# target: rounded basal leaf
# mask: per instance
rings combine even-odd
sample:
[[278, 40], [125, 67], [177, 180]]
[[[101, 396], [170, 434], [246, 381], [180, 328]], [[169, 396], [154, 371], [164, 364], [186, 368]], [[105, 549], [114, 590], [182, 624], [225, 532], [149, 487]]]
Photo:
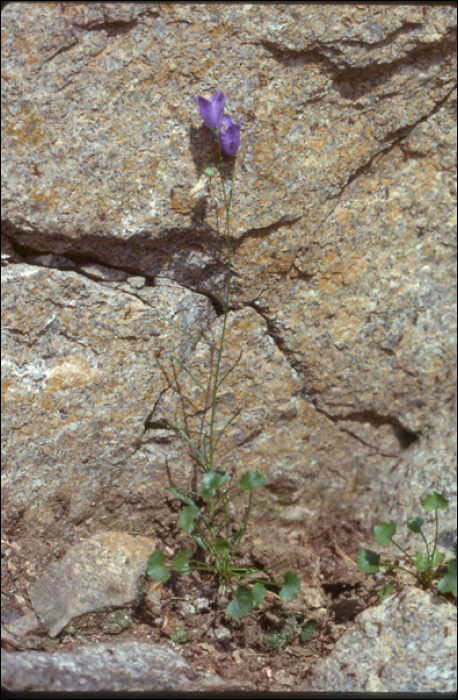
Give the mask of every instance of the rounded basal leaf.
[[300, 636], [302, 642], [308, 642], [312, 639], [313, 635], [320, 626], [320, 623], [316, 619], [312, 618], [304, 623], [301, 628], [301, 638]]
[[356, 563], [359, 569], [363, 572], [369, 574], [375, 573], [379, 571], [380, 555], [372, 550], [367, 549], [363, 549], [358, 552]]
[[380, 523], [374, 527], [374, 536], [376, 541], [383, 547], [387, 547], [391, 542], [391, 540], [396, 531], [396, 523], [392, 520], [389, 522], [384, 522]]
[[234, 598], [227, 608], [227, 611], [230, 617], [237, 618], [241, 617], [251, 611], [255, 606], [253, 591], [246, 586], [240, 585], [237, 590]]
[[383, 600], [384, 600], [388, 599], [391, 595], [394, 587], [393, 584], [385, 584], [384, 586], [377, 591], [377, 595]]
[[231, 476], [228, 472], [211, 470], [206, 472], [202, 478], [201, 487], [201, 494], [205, 499], [213, 498], [220, 487], [225, 483], [230, 480]]
[[230, 552], [231, 548], [230, 544], [225, 540], [221, 539], [220, 540], [216, 540], [213, 544], [213, 551], [217, 554], [227, 555]]
[[182, 508], [179, 518], [179, 522], [181, 527], [188, 533], [192, 533], [194, 529], [194, 522], [196, 518], [200, 515], [199, 509], [194, 505], [190, 505]]
[[165, 555], [159, 550], [155, 550], [152, 555], [148, 558], [146, 572], [149, 577], [157, 581], [164, 583], [169, 580], [171, 575], [167, 568], [163, 565], [165, 560]]
[[267, 478], [262, 474], [257, 471], [247, 471], [240, 477], [239, 484], [240, 488], [244, 491], [249, 492], [257, 488], [261, 488], [267, 483]]
[[193, 555], [193, 551], [186, 549], [179, 552], [175, 557], [172, 562], [172, 568], [177, 571], [184, 574], [188, 574], [193, 570], [189, 562]]
[[447, 566], [447, 570], [437, 587], [441, 593], [451, 593], [456, 599], [457, 595], [457, 559], [453, 558], [448, 561]]
[[449, 505], [449, 501], [442, 495], [435, 491], [432, 491], [426, 495], [422, 502], [423, 506], [428, 513], [436, 509], [441, 510], [447, 509]]
[[286, 571], [283, 576], [284, 583], [283, 587], [279, 590], [279, 595], [284, 602], [287, 602], [291, 600], [299, 593], [300, 587], [300, 581], [296, 573], [290, 571]]
[[204, 173], [207, 177], [212, 178], [214, 177], [215, 173], [215, 168], [213, 167], [207, 167], [204, 171]]
[[422, 525], [425, 523], [424, 519], [418, 516], [417, 517], [413, 517], [409, 519], [408, 519], [406, 523], [409, 530], [413, 533], [417, 534], [421, 532]]
[[257, 607], [263, 600], [265, 596], [266, 590], [264, 585], [260, 583], [256, 583], [252, 588], [252, 592], [254, 607]]
[[432, 567], [432, 562], [430, 558], [426, 556], [422, 553], [416, 550], [415, 555], [414, 564], [418, 571], [429, 571]]
[[438, 566], [444, 561], [445, 557], [445, 553], [437, 550], [432, 558], [432, 565], [434, 568]]

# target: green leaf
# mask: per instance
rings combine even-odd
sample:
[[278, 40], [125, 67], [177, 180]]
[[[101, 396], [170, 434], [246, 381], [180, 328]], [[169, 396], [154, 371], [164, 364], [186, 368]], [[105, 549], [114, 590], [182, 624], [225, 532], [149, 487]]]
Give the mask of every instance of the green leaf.
[[443, 510], [447, 509], [449, 505], [449, 501], [442, 495], [435, 491], [432, 491], [426, 495], [422, 502], [424, 509], [428, 512], [435, 510]]
[[191, 533], [193, 532], [195, 526], [194, 522], [197, 517], [201, 515], [200, 511], [195, 504], [183, 507], [180, 513], [179, 520], [180, 525], [186, 532]]
[[266, 475], [261, 474], [257, 471], [246, 471], [241, 477], [239, 481], [239, 487], [244, 491], [249, 492], [257, 488], [262, 488], [266, 484], [267, 480]]
[[374, 536], [376, 541], [383, 547], [387, 547], [390, 543], [392, 538], [396, 531], [396, 523], [392, 520], [389, 522], [382, 522], [374, 527]]
[[192, 551], [188, 549], [184, 549], [176, 555], [172, 562], [172, 568], [177, 571], [184, 574], [188, 574], [192, 571], [192, 567], [189, 562], [193, 555]]
[[429, 571], [432, 567], [432, 562], [430, 558], [426, 556], [422, 553], [416, 550], [414, 564], [418, 571]]
[[157, 581], [164, 583], [169, 580], [171, 575], [167, 568], [163, 565], [165, 560], [165, 555], [159, 550], [155, 550], [152, 555], [148, 558], [146, 572], [149, 577]]
[[457, 541], [455, 541], [455, 542], [450, 549], [450, 552], [451, 550], [454, 554], [456, 558], [457, 554]]
[[379, 571], [380, 555], [372, 550], [366, 549], [361, 549], [358, 553], [356, 562], [359, 569], [363, 572], [369, 574], [375, 573]]
[[252, 590], [246, 586], [240, 585], [237, 590], [234, 598], [227, 608], [227, 611], [230, 617], [237, 618], [241, 617], [251, 611], [255, 606], [255, 599]]
[[228, 472], [211, 470], [206, 472], [202, 478], [201, 487], [201, 495], [206, 499], [212, 498], [220, 487], [222, 485], [231, 479], [231, 476]]
[[[457, 557], [450, 559], [447, 563], [447, 570], [437, 587], [441, 593], [446, 593], [450, 592], [456, 599], [457, 595]], [[455, 545], [455, 552], [456, 550], [456, 543]]]
[[388, 599], [391, 595], [392, 591], [394, 587], [393, 584], [386, 584], [377, 591], [377, 595], [383, 600]]
[[293, 599], [299, 592], [301, 586], [299, 578], [296, 573], [290, 571], [286, 571], [283, 576], [284, 584], [282, 588], [280, 589], [279, 594], [281, 598], [285, 603]]
[[421, 531], [422, 526], [425, 522], [423, 518], [422, 518], [418, 516], [408, 519], [406, 523], [408, 528], [412, 533], [419, 534]]
[[444, 561], [445, 557], [445, 553], [438, 551], [436, 551], [432, 559], [432, 565], [434, 568], [438, 566]]
[[226, 541], [228, 540], [221, 539], [217, 540], [213, 543], [213, 551], [218, 554], [226, 555], [230, 552], [231, 548], [230, 544]]
[[311, 618], [302, 625], [301, 630], [301, 642], [308, 642], [312, 639], [313, 635], [320, 626], [320, 624], [315, 618]]
[[260, 583], [257, 583], [253, 585], [252, 592], [253, 597], [254, 607], [257, 607], [263, 600], [265, 596], [266, 590], [264, 585]]
[[208, 167], [204, 170], [204, 174], [211, 179], [212, 178], [214, 177], [215, 173], [215, 168], [213, 167]]

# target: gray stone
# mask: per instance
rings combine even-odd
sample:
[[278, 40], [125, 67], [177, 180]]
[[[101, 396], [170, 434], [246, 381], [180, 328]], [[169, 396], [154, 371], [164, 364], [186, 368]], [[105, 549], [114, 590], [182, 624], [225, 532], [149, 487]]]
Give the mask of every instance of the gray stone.
[[11, 691], [94, 692], [98, 691], [127, 692], [143, 691], [150, 692], [167, 691], [226, 690], [227, 686], [218, 676], [209, 674], [198, 676], [193, 673], [180, 654], [165, 644], [158, 644], [135, 642], [125, 642], [117, 644], [88, 644], [76, 647], [70, 651], [51, 653], [36, 651], [10, 652], [2, 653], [1, 667], [2, 671], [2, 686]]
[[109, 607], [121, 607], [135, 602], [139, 595], [138, 585], [140, 577], [145, 574], [147, 560], [155, 547], [154, 539], [143, 537], [135, 537], [119, 532], [100, 532], [93, 537], [72, 547], [62, 559], [49, 565], [39, 580], [30, 587], [29, 594], [34, 609], [51, 637], [56, 636], [70, 620], [85, 613], [99, 610]]
[[353, 692], [456, 692], [456, 649], [457, 643], [456, 626], [457, 618], [455, 606], [416, 588], [406, 588], [401, 594], [365, 611], [356, 617], [354, 625], [342, 635], [332, 653], [314, 669], [309, 679], [301, 686], [300, 691]]

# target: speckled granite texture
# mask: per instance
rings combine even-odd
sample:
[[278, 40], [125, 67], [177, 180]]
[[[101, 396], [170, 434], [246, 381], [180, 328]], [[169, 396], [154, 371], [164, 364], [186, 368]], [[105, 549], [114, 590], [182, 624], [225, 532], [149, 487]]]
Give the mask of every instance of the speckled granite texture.
[[[215, 3], [92, 2], [86, 3], [11, 3], [2, 12], [2, 452], [3, 523], [18, 536], [55, 537], [70, 541], [110, 527], [147, 533], [170, 515], [163, 490], [170, 483], [187, 484], [192, 473], [185, 447], [160, 425], [182, 407], [173, 386], [170, 356], [176, 355], [204, 378], [209, 345], [195, 343], [199, 332], [213, 338], [222, 321], [212, 288], [222, 290], [225, 273], [221, 218], [224, 212], [217, 177], [210, 192], [202, 171], [217, 160], [215, 143], [200, 118], [194, 96], [228, 92], [227, 112], [242, 122], [233, 218], [234, 285], [225, 370], [243, 353], [222, 394], [220, 424], [241, 405], [221, 445], [220, 462], [237, 473], [247, 468], [260, 468], [270, 479], [268, 506], [259, 501], [257, 514], [273, 513], [301, 524], [306, 533], [331, 513], [369, 524], [386, 517], [406, 519], [431, 488], [444, 492], [453, 505], [444, 517], [445, 542], [453, 538], [456, 522], [456, 8], [438, 4]], [[195, 385], [179, 370], [179, 384], [190, 400], [191, 423], [200, 417]]]

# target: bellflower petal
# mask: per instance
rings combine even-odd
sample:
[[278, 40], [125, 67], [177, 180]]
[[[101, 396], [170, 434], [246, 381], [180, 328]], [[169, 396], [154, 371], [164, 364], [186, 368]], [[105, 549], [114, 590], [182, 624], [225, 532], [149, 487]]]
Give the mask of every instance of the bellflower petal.
[[238, 150], [240, 143], [240, 135], [241, 117], [237, 123], [230, 116], [223, 116], [222, 124], [218, 136], [221, 148], [224, 153], [229, 156], [235, 156]]
[[208, 127], [213, 130], [214, 129], [219, 128], [223, 120], [224, 108], [227, 97], [222, 91], [219, 91], [216, 96], [213, 96], [208, 100], [202, 97], [195, 97], [203, 120]]

